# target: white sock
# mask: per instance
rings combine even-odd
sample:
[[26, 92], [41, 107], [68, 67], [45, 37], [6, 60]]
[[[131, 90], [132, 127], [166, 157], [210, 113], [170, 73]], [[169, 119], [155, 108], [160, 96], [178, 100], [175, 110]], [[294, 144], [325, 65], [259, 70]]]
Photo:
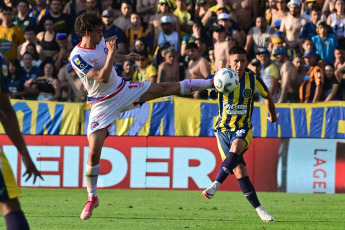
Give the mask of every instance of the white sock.
[[100, 164], [99, 164], [95, 166], [91, 166], [87, 165], [86, 174], [87, 190], [90, 198], [92, 195], [93, 197], [97, 197], [97, 182], [98, 176], [100, 172]]
[[191, 94], [193, 92], [210, 88], [212, 88], [212, 83], [210, 79], [189, 79], [181, 81], [180, 82], [180, 95], [182, 96]]
[[257, 210], [255, 211], [260, 212], [266, 212], [266, 211], [261, 205], [255, 209]]

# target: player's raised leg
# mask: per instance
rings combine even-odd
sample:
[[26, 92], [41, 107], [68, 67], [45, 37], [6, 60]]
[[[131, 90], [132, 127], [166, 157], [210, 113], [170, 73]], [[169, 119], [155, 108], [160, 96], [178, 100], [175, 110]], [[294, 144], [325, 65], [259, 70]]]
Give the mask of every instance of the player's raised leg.
[[89, 135], [89, 152], [88, 161], [86, 167], [86, 177], [88, 196], [88, 200], [85, 204], [85, 207], [82, 212], [80, 218], [86, 220], [90, 218], [94, 209], [94, 208], [98, 207], [99, 203], [97, 192], [97, 183], [98, 177], [100, 170], [100, 159], [102, 147], [105, 140], [108, 132], [106, 128], [95, 131]]

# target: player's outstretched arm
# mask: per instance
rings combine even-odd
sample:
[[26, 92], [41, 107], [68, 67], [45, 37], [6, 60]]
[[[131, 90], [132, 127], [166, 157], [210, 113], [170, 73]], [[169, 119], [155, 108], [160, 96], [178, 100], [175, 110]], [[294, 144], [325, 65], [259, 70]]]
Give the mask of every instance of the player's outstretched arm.
[[0, 120], [6, 132], [10, 139], [16, 147], [21, 155], [24, 163], [26, 167], [26, 171], [23, 176], [27, 175], [26, 182], [33, 174], [34, 178], [34, 184], [36, 181], [37, 177], [43, 179], [40, 173], [35, 166], [29, 154], [23, 137], [19, 129], [18, 121], [15, 113], [10, 103], [8, 94], [0, 93]]
[[269, 121], [273, 123], [277, 121], [279, 117], [279, 112], [277, 115], [276, 112], [274, 101], [268, 89], [267, 94], [267, 95], [265, 99], [265, 104], [268, 109], [269, 113], [270, 113], [270, 117], [267, 118]]

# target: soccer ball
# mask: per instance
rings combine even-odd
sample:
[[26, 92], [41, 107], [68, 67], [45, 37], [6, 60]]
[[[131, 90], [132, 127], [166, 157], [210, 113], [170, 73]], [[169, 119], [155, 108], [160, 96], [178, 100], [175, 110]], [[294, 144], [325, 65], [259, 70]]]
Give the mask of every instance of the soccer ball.
[[228, 94], [234, 91], [237, 87], [239, 83], [239, 77], [237, 73], [233, 70], [229, 68], [223, 68], [216, 72], [216, 73], [214, 77], [214, 84], [217, 91], [224, 94]]

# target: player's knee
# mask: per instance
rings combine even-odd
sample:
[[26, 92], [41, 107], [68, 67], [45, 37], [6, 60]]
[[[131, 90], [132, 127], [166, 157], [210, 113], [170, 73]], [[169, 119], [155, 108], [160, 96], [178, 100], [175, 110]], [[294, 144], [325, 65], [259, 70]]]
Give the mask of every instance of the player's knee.
[[238, 166], [233, 169], [234, 175], [235, 173], [236, 178], [242, 178], [246, 176], [248, 176], [247, 170], [245, 165], [242, 163], [241, 162]]

